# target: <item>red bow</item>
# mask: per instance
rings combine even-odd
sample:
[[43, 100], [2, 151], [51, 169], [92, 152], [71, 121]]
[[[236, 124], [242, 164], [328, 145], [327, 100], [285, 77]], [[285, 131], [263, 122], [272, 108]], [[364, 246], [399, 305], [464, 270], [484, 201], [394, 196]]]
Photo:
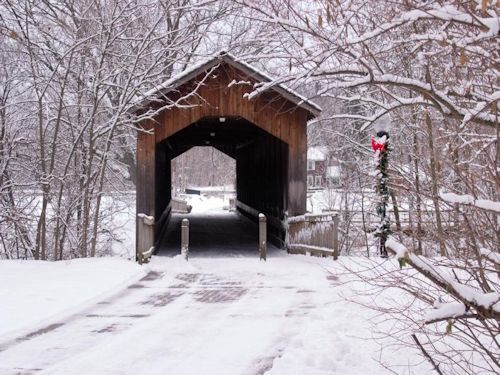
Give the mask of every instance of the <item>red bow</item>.
[[372, 144], [372, 148], [375, 152], [379, 150], [381, 151], [379, 152], [384, 152], [385, 150], [385, 145], [384, 143], [380, 143], [376, 141], [374, 137], [372, 137], [371, 144]]

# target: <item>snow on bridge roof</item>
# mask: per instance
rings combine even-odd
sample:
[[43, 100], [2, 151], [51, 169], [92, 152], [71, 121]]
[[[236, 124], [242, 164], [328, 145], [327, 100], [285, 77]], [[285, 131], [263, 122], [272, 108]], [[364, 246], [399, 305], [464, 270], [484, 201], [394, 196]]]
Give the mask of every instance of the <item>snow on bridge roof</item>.
[[221, 51], [208, 59], [195, 64], [147, 92], [141, 97], [137, 101], [133, 107], [132, 112], [136, 111], [147, 106], [161, 96], [163, 96], [199, 75], [200, 73], [205, 72], [222, 63], [225, 63], [245, 73], [251, 77], [262, 83], [267, 83], [245, 97], [251, 99], [263, 92], [269, 90], [273, 90], [297, 106], [306, 110], [311, 113], [314, 117], [318, 116], [322, 110], [318, 105], [291, 89], [280, 83], [276, 83], [273, 78], [249, 64], [239, 59], [233, 55], [225, 51]]

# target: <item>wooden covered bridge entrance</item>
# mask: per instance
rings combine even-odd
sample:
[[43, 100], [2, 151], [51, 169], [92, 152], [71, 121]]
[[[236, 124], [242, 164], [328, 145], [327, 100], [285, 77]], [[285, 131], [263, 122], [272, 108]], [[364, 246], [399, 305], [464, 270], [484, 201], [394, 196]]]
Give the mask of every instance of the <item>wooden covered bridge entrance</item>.
[[156, 117], [140, 123], [145, 132], [137, 132], [137, 201], [138, 227], [141, 216], [147, 215], [154, 224], [154, 233], [142, 243], [137, 243], [137, 251], [154, 244], [162, 235], [170, 218], [171, 206], [171, 160], [195, 146], [213, 146], [236, 160], [236, 178], [237, 210], [255, 219], [260, 211], [268, 216], [268, 229], [275, 239], [283, 240], [286, 230], [283, 224], [286, 215], [293, 216], [306, 213], [306, 180], [307, 122], [319, 114], [320, 108], [296, 93], [280, 85], [265, 86], [271, 80], [252, 66], [238, 60], [228, 53], [220, 53], [209, 60], [190, 69], [168, 81], [152, 92], [136, 107], [137, 112], [162, 108], [171, 103], [171, 108], [157, 111]]

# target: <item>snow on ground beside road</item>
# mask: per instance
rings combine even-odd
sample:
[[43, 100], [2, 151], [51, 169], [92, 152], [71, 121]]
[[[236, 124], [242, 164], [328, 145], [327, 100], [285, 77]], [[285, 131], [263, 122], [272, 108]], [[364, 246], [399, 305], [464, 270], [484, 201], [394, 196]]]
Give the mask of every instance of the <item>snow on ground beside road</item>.
[[110, 211], [108, 226], [113, 230], [114, 238], [111, 242], [111, 251], [114, 256], [119, 256], [131, 260], [135, 260], [136, 225], [135, 217], [136, 215], [135, 192], [127, 192], [118, 197], [105, 197], [104, 202], [105, 209]]
[[116, 292], [130, 283], [144, 275], [144, 269], [134, 262], [116, 258], [89, 258], [57, 262], [0, 260], [0, 337], [5, 338], [18, 332], [29, 330], [42, 323], [46, 323], [47, 319], [53, 320], [80, 310], [87, 305], [94, 303], [105, 295]]
[[234, 196], [235, 188], [233, 185], [226, 185], [224, 186], [189, 186], [188, 189], [201, 191], [199, 192], [204, 193], [210, 193], [217, 192], [228, 193], [232, 193]]
[[[307, 211], [313, 213], [321, 213], [325, 211], [329, 211], [346, 210], [345, 198], [348, 200], [347, 207], [348, 210], [357, 211], [364, 210], [366, 214], [372, 214], [376, 216], [376, 211], [374, 205], [377, 199], [375, 192], [367, 188], [364, 192], [355, 191], [351, 191], [346, 194], [339, 189], [327, 189], [308, 190], [307, 195]], [[433, 210], [433, 202], [429, 199], [422, 199], [422, 207], [425, 212]], [[400, 210], [405, 211], [409, 209], [408, 203], [402, 196], [398, 204]], [[442, 204], [443, 210], [449, 207], [445, 204]]]
[[221, 211], [224, 205], [229, 204], [228, 200], [224, 200], [223, 198], [217, 197], [208, 197], [201, 195], [186, 195], [186, 200], [188, 204], [192, 206], [192, 213], [196, 214], [201, 213], [206, 213], [212, 211]]
[[[130, 284], [122, 293], [110, 297], [65, 321], [62, 326], [7, 346], [0, 345], [0, 373], [8, 375], [36, 369], [38, 375], [77, 374], [112, 375], [140, 374], [207, 375], [258, 375], [389, 374], [377, 361], [392, 365], [397, 374], [431, 374], [430, 367], [412, 350], [405, 348], [380, 352], [382, 342], [373, 341], [370, 321], [375, 312], [344, 299], [357, 293], [351, 284], [342, 284], [349, 279], [341, 265], [331, 260], [273, 252], [265, 263], [251, 258], [198, 257], [186, 262], [180, 257], [153, 257], [152, 263], [143, 268], [149, 272], [145, 278]], [[66, 272], [54, 271], [51, 275], [52, 280], [36, 288], [39, 299], [57, 298], [60, 285], [67, 282], [75, 290], [81, 288], [82, 274], [88, 283], [100, 285], [105, 281], [106, 273], [92, 273], [78, 262], [75, 267], [69, 266]], [[35, 301], [26, 302], [33, 294], [28, 285], [21, 286], [24, 278], [17, 276], [17, 285], [10, 282], [20, 315], [25, 310], [44, 310], [43, 306], [37, 306]], [[122, 268], [112, 258], [107, 269]], [[97, 269], [107, 266], [99, 259], [94, 259]], [[357, 258], [343, 258], [343, 262], [355, 264]], [[122, 281], [122, 288], [128, 284]]]

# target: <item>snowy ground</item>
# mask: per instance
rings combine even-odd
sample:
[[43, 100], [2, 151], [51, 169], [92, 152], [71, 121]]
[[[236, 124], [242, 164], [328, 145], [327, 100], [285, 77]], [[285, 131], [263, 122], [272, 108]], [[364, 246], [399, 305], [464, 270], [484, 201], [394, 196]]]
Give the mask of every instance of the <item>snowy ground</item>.
[[[349, 282], [351, 277], [337, 261], [289, 254], [277, 249], [271, 249], [267, 263], [247, 255], [243, 257], [215, 250], [191, 258], [188, 263], [179, 257], [155, 256], [151, 263], [142, 267], [133, 262], [118, 258], [90, 259], [62, 262], [0, 261], [0, 374], [123, 375], [127, 374], [218, 375], [258, 375], [389, 374], [388, 366], [397, 374], [431, 374], [428, 364], [411, 349], [387, 347], [387, 342], [373, 339], [374, 332], [370, 320], [376, 316], [373, 311], [348, 300], [368, 286]], [[193, 205], [193, 215], [221, 215], [224, 202], [221, 198], [193, 197], [189, 203]], [[342, 262], [352, 267], [360, 260], [355, 258], [343, 258]]]
[[54, 321], [73, 313], [90, 304], [98, 301], [108, 295], [116, 293], [117, 288], [143, 277], [145, 270], [136, 264], [119, 258], [98, 258], [96, 259], [77, 259], [69, 261], [56, 262], [0, 260], [0, 325], [0, 338], [14, 337], [50, 321]]
[[184, 198], [188, 204], [192, 206], [192, 210], [191, 213], [195, 214], [213, 212], [221, 212], [228, 211], [223, 209], [224, 206], [229, 206], [229, 197], [233, 197], [233, 194], [228, 194], [227, 196], [225, 195], [222, 197], [207, 197], [203, 195], [185, 195]]
[[[427, 373], [429, 369], [425, 363], [415, 368], [408, 365], [420, 362], [420, 358], [408, 350], [380, 352], [380, 345], [371, 339], [371, 328], [368, 320], [374, 313], [343, 298], [353, 293], [350, 284], [342, 284], [346, 276], [339, 274], [340, 267], [330, 259], [286, 255], [278, 251], [265, 262], [247, 258], [195, 258], [187, 263], [179, 258], [155, 257], [152, 263], [141, 270], [147, 275], [137, 282], [138, 268], [124, 261], [102, 260], [39, 264], [35, 267], [34, 263], [1, 262], [0, 285], [11, 285], [10, 294], [2, 292], [2, 328], [16, 324], [16, 316], [31, 314], [38, 318], [51, 316], [60, 308], [60, 319], [38, 323], [24, 317], [25, 328], [31, 324], [31, 329], [16, 337], [0, 341], [0, 374], [218, 374], [310, 374], [389, 374], [377, 361], [392, 365], [396, 373]], [[49, 268], [52, 280], [36, 283], [27, 275], [34, 274], [42, 275]], [[96, 269], [107, 266], [115, 276], [113, 280], [105, 273], [88, 269], [91, 262]], [[108, 285], [107, 295], [101, 298], [103, 285]], [[9, 277], [23, 274], [14, 282]], [[61, 314], [69, 309], [74, 311], [70, 314]], [[7, 306], [9, 313], [3, 312]]]

